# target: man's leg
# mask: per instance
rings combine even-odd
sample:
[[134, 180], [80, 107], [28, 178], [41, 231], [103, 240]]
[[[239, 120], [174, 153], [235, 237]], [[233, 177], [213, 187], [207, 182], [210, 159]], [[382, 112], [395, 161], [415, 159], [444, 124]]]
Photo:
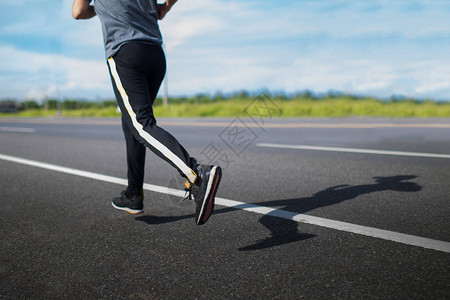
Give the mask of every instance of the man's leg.
[[153, 114], [152, 105], [158, 89], [164, 77], [166, 67], [164, 54], [160, 46], [153, 46], [131, 43], [123, 46], [119, 52], [112, 58], [108, 59], [108, 64], [112, 79], [117, 100], [122, 112], [122, 119], [127, 125], [135, 139], [150, 149], [156, 154], [168, 162], [178, 170], [182, 176], [186, 177], [191, 183], [195, 182], [197, 175], [195, 171], [197, 164], [194, 158], [190, 157], [188, 153], [182, 146], [170, 133], [159, 127]]
[[204, 224], [209, 218], [213, 210], [215, 197], [222, 175], [220, 166], [206, 165], [198, 165], [195, 159], [191, 157], [178, 141], [165, 130], [157, 126], [153, 112], [152, 105], [164, 76], [166, 67], [164, 54], [161, 47], [131, 43], [123, 46], [119, 52], [112, 58], [108, 59], [108, 64], [118, 102], [122, 112], [122, 117], [134, 137], [141, 143], [152, 150], [156, 154], [178, 169], [181, 175], [187, 178], [189, 182], [189, 197], [193, 196], [196, 206], [195, 220], [198, 225]]
[[126, 143], [127, 165], [128, 169], [127, 174], [128, 182], [128, 186], [127, 191], [129, 195], [136, 195], [142, 193], [144, 179], [145, 161], [146, 149], [144, 145], [137, 140], [136, 140], [128, 126], [126, 122], [122, 120], [122, 125]]
[[126, 122], [122, 119], [122, 126], [126, 142], [127, 168], [128, 186], [126, 190], [122, 191], [119, 197], [113, 198], [112, 205], [117, 209], [126, 211], [132, 214], [143, 213], [143, 186], [145, 163], [145, 146], [136, 140], [133, 135]]

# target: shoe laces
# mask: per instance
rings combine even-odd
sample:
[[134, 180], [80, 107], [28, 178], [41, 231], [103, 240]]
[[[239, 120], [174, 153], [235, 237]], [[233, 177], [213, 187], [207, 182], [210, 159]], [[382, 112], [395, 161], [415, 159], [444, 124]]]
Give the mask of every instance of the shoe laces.
[[185, 185], [185, 196], [183, 200], [181, 201], [183, 202], [187, 200], [194, 200], [194, 196], [195, 197], [192, 190], [192, 184], [188, 181], [186, 181], [184, 185]]
[[188, 200], [194, 200], [194, 201], [198, 198], [199, 188], [196, 184], [193, 184], [188, 181], [186, 181], [185, 184], [185, 197], [183, 200], [183, 201]]

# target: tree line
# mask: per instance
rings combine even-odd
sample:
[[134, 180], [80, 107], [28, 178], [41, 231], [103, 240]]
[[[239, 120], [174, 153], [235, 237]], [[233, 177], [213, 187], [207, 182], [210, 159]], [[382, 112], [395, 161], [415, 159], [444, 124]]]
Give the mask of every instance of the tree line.
[[[118, 105], [115, 100], [94, 101], [65, 99], [64, 100], [48, 99], [40, 102], [33, 100], [18, 101], [16, 100], [0, 100], [0, 112], [17, 112], [25, 110], [72, 110], [114, 107]], [[364, 99], [382, 100], [392, 102], [404, 101], [415, 102], [421, 102], [421, 100], [413, 99], [401, 96], [393, 96], [388, 99], [377, 99], [370, 97], [357, 96], [340, 92], [332, 91], [321, 94], [316, 94], [309, 90], [306, 90], [289, 94], [282, 92], [263, 92], [275, 100], [281, 101], [298, 100], [324, 100], [336, 98], [344, 98], [353, 100]], [[206, 94], [198, 94], [194, 96], [186, 97], [169, 97], [168, 101], [173, 104], [182, 103], [206, 103], [222, 101], [234, 100], [238, 101], [251, 99], [263, 93], [261, 92], [249, 92], [245, 90], [229, 93], [216, 92], [214, 95]], [[155, 100], [154, 106], [162, 105], [163, 101], [161, 97]]]

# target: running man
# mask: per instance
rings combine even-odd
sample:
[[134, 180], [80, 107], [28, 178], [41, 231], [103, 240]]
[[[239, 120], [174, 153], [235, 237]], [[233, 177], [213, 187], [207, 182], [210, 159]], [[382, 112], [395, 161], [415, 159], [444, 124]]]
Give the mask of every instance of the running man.
[[119, 196], [113, 199], [112, 204], [114, 208], [134, 214], [143, 212], [143, 188], [146, 147], [178, 170], [181, 175], [187, 179], [186, 186], [189, 193], [188, 197], [196, 202], [195, 220], [196, 224], [200, 225], [205, 223], [213, 212], [215, 195], [219, 185], [222, 173], [220, 166], [199, 164], [172, 135], [157, 125], [152, 106], [155, 100], [166, 71], [166, 62], [164, 53], [162, 49], [162, 38], [158, 23], [169, 11], [177, 0], [168, 0], [163, 4], [157, 4], [156, 0], [97, 0], [91, 5], [92, 0], [74, 0], [72, 14], [75, 19], [89, 19], [97, 16], [101, 20], [107, 63], [117, 101], [122, 113], [122, 126], [126, 142], [127, 156], [127, 167], [128, 187]]

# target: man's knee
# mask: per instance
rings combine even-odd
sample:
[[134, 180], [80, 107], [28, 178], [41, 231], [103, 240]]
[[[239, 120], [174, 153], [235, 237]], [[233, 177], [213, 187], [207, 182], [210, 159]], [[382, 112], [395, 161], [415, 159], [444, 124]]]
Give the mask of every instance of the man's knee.
[[136, 120], [144, 127], [152, 127], [156, 125], [156, 120], [153, 114], [153, 110], [151, 105], [149, 104], [150, 105], [145, 105], [141, 107], [135, 112], [136, 114]]

